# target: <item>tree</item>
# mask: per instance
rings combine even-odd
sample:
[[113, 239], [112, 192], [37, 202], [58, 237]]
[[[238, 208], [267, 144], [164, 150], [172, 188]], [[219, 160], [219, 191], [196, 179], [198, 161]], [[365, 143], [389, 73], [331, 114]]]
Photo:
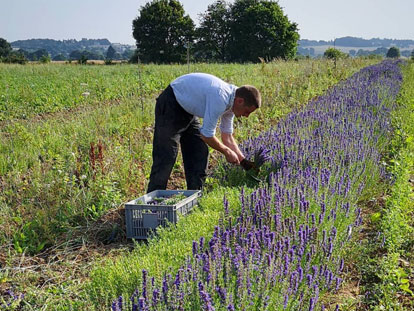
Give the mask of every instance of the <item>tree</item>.
[[11, 63], [26, 64], [28, 61], [24, 54], [18, 51], [11, 51], [7, 56], [2, 58], [4, 62]]
[[66, 58], [63, 54], [59, 53], [61, 54], [57, 54], [55, 57], [54, 56], [52, 60], [55, 61], [65, 61], [66, 59]]
[[411, 60], [414, 60], [414, 49], [411, 53]]
[[81, 55], [81, 51], [77, 50], [73, 50], [75, 51], [70, 52], [69, 57], [70, 60], [76, 60], [80, 59]]
[[48, 51], [45, 49], [40, 49], [34, 52], [29, 54], [29, 59], [34, 61], [43, 59], [48, 58], [50, 57]]
[[133, 20], [133, 33], [139, 53], [140, 59], [145, 62], [167, 63], [176, 62], [184, 62], [186, 59], [186, 44], [193, 41], [194, 33], [194, 24], [192, 20], [185, 12], [180, 2], [176, 0], [155, 0], [140, 8], [140, 16]]
[[230, 36], [230, 28], [229, 24], [230, 16], [230, 5], [223, 0], [219, 0], [208, 6], [207, 11], [203, 14], [201, 14], [201, 19], [200, 26], [196, 32], [198, 41], [195, 48], [195, 53], [200, 59], [205, 60], [211, 59], [211, 60], [224, 62], [230, 58], [228, 47]]
[[277, 2], [265, 0], [236, 0], [231, 7], [231, 18], [230, 23], [231, 39], [229, 43], [229, 47], [231, 55], [231, 60], [245, 62], [258, 62], [262, 58], [269, 60], [276, 58], [289, 59], [295, 57], [297, 49], [297, 43], [299, 36], [296, 23], [291, 23], [285, 15]]
[[7, 57], [12, 50], [12, 48], [9, 42], [2, 38], [0, 38], [0, 58], [3, 57]]
[[80, 51], [78, 50], [73, 50], [69, 55], [69, 59], [72, 60], [81, 60], [80, 64], [81, 63], [86, 63], [87, 60], [103, 60], [104, 58], [102, 54], [95, 53], [87, 50]]
[[400, 56], [400, 52], [399, 48], [395, 47], [390, 47], [386, 55], [387, 58], [399, 58]]
[[52, 58], [48, 55], [42, 55], [39, 60], [41, 63], [50, 63], [51, 59]]
[[324, 57], [330, 59], [335, 59], [346, 58], [347, 56], [346, 54], [339, 50], [335, 48], [328, 48], [324, 53]]
[[135, 50], [131, 49], [126, 49], [122, 54], [122, 59], [129, 60], [130, 60], [133, 55]]
[[106, 55], [106, 59], [112, 59], [110, 60], [114, 59], [115, 53], [116, 55], [116, 50], [111, 46], [113, 45], [110, 45], [107, 50]]
[[87, 53], [81, 53], [79, 60], [78, 58], [78, 63], [82, 65], [83, 65], [87, 64], [88, 58], [86, 54]]

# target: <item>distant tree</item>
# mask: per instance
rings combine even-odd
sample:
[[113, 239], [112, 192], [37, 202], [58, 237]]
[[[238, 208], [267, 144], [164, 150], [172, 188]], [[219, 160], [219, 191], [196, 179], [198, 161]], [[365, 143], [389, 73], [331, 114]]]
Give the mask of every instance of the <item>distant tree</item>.
[[126, 49], [122, 54], [122, 59], [129, 60], [130, 60], [133, 55], [135, 50], [131, 49]]
[[0, 38], [0, 58], [3, 57], [7, 57], [12, 50], [12, 48], [9, 42], [2, 38]]
[[85, 50], [81, 51], [77, 50], [73, 50], [69, 55], [69, 59], [72, 60], [82, 60], [85, 64], [87, 60], [103, 60], [104, 58], [102, 54], [100, 54], [93, 52]]
[[29, 59], [34, 61], [43, 59], [48, 58], [50, 58], [48, 51], [45, 49], [40, 49], [34, 52], [29, 54]]
[[50, 55], [44, 55], [40, 57], [39, 61], [42, 63], [50, 63], [51, 59]]
[[88, 59], [87, 55], [85, 54], [87, 53], [81, 53], [81, 55], [79, 59], [78, 60], [79, 64], [81, 64], [82, 65], [87, 63]]
[[396, 47], [390, 47], [386, 55], [387, 58], [396, 58], [400, 57], [400, 50]]
[[113, 45], [110, 45], [107, 50], [106, 55], [106, 59], [112, 59], [110, 60], [114, 59], [115, 53], [116, 55], [116, 50], [111, 46]]
[[167, 63], [176, 62], [184, 62], [186, 59], [186, 42], [193, 42], [194, 32], [194, 24], [191, 18], [185, 14], [184, 8], [180, 2], [176, 0], [154, 0], [148, 3], [140, 9], [140, 14], [137, 18], [133, 20], [133, 33], [141, 60], [145, 62]]
[[299, 37], [297, 24], [290, 22], [277, 2], [266, 0], [236, 0], [231, 7], [231, 21], [230, 26], [231, 38], [229, 43], [229, 47], [232, 61], [249, 62], [260, 62], [259, 58], [270, 59], [278, 58], [287, 59], [293, 58], [296, 54]]
[[353, 57], [357, 56], [356, 55], [356, 50], [352, 49], [349, 51], [349, 55]]
[[25, 64], [29, 61], [28, 60], [23, 53], [22, 53], [18, 51], [11, 51], [6, 57], [2, 58], [4, 62], [10, 63]]
[[228, 44], [230, 39], [230, 6], [225, 0], [219, 0], [208, 6], [206, 13], [200, 15], [201, 18], [200, 25], [196, 32], [197, 36], [197, 43], [195, 47], [195, 53], [200, 59], [205, 60], [209, 59], [216, 61], [227, 61], [230, 57], [228, 48]]
[[58, 55], [54, 56], [52, 60], [55, 61], [65, 61], [66, 59], [66, 58], [63, 54], [59, 53], [61, 54], [56, 54]]
[[129, 62], [132, 63], [138, 63], [138, 49], [135, 49], [133, 53], [129, 59]]
[[414, 62], [414, 49], [411, 53], [411, 60], [413, 60]]
[[73, 50], [75, 51], [70, 52], [69, 57], [69, 59], [74, 60], [76, 60], [80, 59], [81, 55], [81, 51], [77, 50]]
[[387, 48], [381, 47], [378, 48], [371, 52], [373, 54], [379, 55], [385, 57], [388, 51]]
[[324, 57], [330, 59], [335, 59], [346, 58], [347, 55], [341, 51], [335, 48], [328, 48], [324, 53]]
[[31, 53], [23, 49], [19, 49], [17, 52], [24, 55], [26, 59], [27, 58], [29, 61], [31, 58]]

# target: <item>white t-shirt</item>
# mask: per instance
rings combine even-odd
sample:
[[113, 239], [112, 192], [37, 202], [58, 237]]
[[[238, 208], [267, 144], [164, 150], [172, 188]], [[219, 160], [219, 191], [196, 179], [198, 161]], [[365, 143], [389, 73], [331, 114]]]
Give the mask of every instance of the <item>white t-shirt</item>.
[[191, 73], [179, 77], [170, 84], [173, 90], [178, 103], [182, 106], [184, 110], [193, 115], [198, 117], [203, 118], [203, 124], [200, 130], [201, 134], [206, 137], [214, 137], [218, 121], [221, 117], [220, 128], [221, 132], [226, 133], [233, 133], [233, 124], [234, 114], [232, 110], [235, 96], [235, 92], [237, 88], [235, 85], [229, 84], [218, 78], [212, 75], [203, 73]]

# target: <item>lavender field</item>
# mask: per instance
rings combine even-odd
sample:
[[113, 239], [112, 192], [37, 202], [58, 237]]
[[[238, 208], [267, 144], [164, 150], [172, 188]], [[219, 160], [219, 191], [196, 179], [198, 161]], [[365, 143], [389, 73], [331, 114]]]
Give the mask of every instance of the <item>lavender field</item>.
[[[143, 66], [143, 89], [104, 97], [105, 89], [93, 89], [87, 80], [97, 75], [105, 77], [105, 85], [119, 84], [119, 90], [126, 90], [136, 74], [134, 65], [102, 68], [36, 64], [30, 67], [0, 66], [7, 86], [7, 103], [22, 112], [25, 101], [47, 103], [55, 100], [59, 105], [54, 108], [39, 106], [39, 114], [28, 114], [21, 118], [6, 118], [0, 126], [0, 310], [328, 310], [414, 310], [414, 264], [413, 184], [414, 176], [414, 93], [414, 64], [408, 61], [389, 60], [381, 61], [360, 58], [339, 60], [335, 63], [329, 60], [277, 61], [259, 64], [196, 64], [194, 70], [212, 73], [238, 85], [251, 83], [259, 87], [263, 95], [263, 107], [248, 119], [237, 120], [235, 134], [245, 154], [263, 164], [256, 180], [238, 167], [230, 166], [216, 153], [211, 154], [210, 174], [198, 206], [174, 226], [158, 229], [157, 234], [142, 244], [125, 239], [123, 204], [143, 193], [149, 172], [154, 98], [165, 83], [188, 69], [185, 65]], [[182, 161], [178, 159], [169, 188], [185, 189]], [[10, 77], [25, 76], [40, 89], [47, 101], [40, 100], [35, 92], [25, 92], [29, 86], [22, 80], [11, 88]], [[75, 107], [68, 92], [70, 84], [80, 85], [77, 96], [86, 90], [92, 95]], [[51, 88], [35, 84], [45, 78]]]
[[227, 200], [223, 197], [223, 216], [215, 228], [213, 237], [193, 241], [193, 252], [174, 275], [166, 271], [162, 280], [155, 280], [144, 268], [141, 281], [132, 297], [120, 297], [113, 301], [111, 310], [339, 310], [339, 304], [325, 303], [320, 297], [328, 292], [334, 293], [340, 290], [343, 279], [346, 249], [363, 222], [361, 204], [377, 186], [380, 182], [391, 178], [381, 164], [382, 156], [390, 145], [392, 135], [391, 116], [403, 80], [399, 61], [385, 61], [379, 64], [367, 67], [310, 102], [305, 108], [293, 112], [271, 129], [241, 144], [244, 150], [252, 159], [258, 153], [264, 154], [265, 163], [260, 176], [263, 180], [249, 195], [245, 191], [246, 176], [238, 169], [226, 168], [222, 174], [223, 182], [230, 186], [241, 185], [240, 206], [235, 217]]

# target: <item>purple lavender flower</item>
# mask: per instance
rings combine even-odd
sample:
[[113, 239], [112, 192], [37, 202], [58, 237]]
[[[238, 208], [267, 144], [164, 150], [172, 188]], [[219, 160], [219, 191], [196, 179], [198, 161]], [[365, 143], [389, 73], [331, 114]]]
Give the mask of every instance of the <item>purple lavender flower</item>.
[[204, 311], [214, 311], [215, 309], [212, 304], [212, 300], [209, 294], [205, 290], [204, 286], [202, 282], [199, 282], [198, 287], [200, 296], [202, 300], [203, 304], [202, 306]]

